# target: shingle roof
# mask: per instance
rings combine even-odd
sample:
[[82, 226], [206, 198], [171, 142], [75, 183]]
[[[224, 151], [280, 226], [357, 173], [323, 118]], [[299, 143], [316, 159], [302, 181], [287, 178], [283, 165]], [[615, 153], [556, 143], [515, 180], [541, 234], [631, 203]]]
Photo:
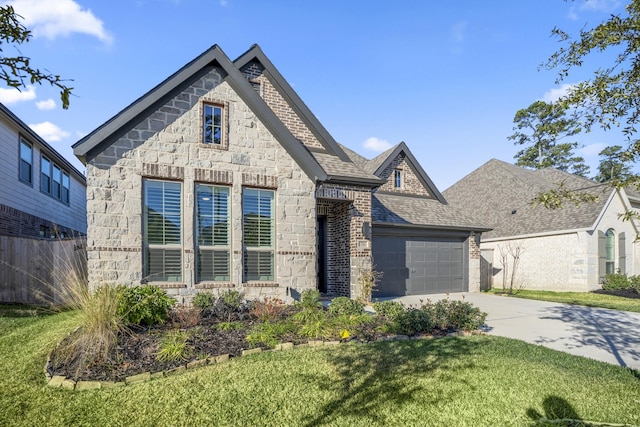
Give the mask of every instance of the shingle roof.
[[368, 183], [379, 185], [382, 183], [378, 177], [365, 171], [354, 162], [343, 161], [337, 156], [332, 154], [312, 152], [311, 153], [326, 173], [327, 173], [329, 181], [342, 178], [355, 178], [363, 184]]
[[[599, 183], [551, 168], [533, 171], [497, 160], [493, 158], [442, 193], [450, 204], [461, 209], [475, 220], [491, 226], [493, 230], [483, 235], [483, 239], [534, 234], [592, 227], [607, 202], [612, 190], [608, 185]], [[577, 205], [566, 201], [561, 209], [552, 210], [540, 205], [533, 205], [532, 200], [540, 193], [556, 188], [561, 182], [569, 189], [598, 196], [597, 202], [585, 202]]]
[[489, 228], [483, 226], [463, 213], [461, 209], [442, 203], [435, 199], [420, 197], [414, 197], [400, 194], [380, 193], [374, 193], [372, 197], [372, 222], [377, 223], [385, 223], [399, 225], [410, 225], [437, 228], [485, 231]]

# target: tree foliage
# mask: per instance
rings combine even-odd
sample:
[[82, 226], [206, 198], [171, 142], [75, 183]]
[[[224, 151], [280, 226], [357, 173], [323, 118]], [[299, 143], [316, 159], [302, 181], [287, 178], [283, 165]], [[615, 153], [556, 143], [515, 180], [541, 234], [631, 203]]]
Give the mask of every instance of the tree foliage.
[[625, 163], [625, 155], [622, 146], [618, 145], [604, 148], [599, 154], [601, 158], [597, 174], [594, 179], [599, 182], [621, 182], [627, 180], [631, 175], [631, 170], [629, 164]]
[[578, 142], [558, 142], [563, 139], [578, 134], [581, 130], [579, 122], [574, 118], [567, 116], [567, 108], [561, 105], [549, 103], [542, 101], [536, 101], [526, 108], [518, 111], [514, 118], [514, 132], [508, 139], [513, 140], [515, 145], [521, 145], [526, 146], [514, 156], [517, 165], [533, 169], [539, 169], [551, 167], [585, 177], [589, 170], [582, 157], [576, 156], [573, 150], [578, 146]]
[[[34, 84], [39, 84], [48, 83], [60, 89], [60, 96], [63, 108], [67, 109], [69, 105], [69, 98], [73, 89], [65, 84], [65, 81], [58, 75], [53, 74], [46, 70], [43, 71], [32, 66], [30, 58], [23, 56], [18, 49], [19, 45], [29, 42], [32, 36], [31, 32], [19, 21], [22, 17], [16, 14], [14, 8], [9, 5], [0, 5], [0, 79], [4, 80], [7, 85], [19, 90], [26, 87], [27, 83]], [[7, 56], [5, 52], [7, 45], [11, 45], [16, 48], [18, 56]]]

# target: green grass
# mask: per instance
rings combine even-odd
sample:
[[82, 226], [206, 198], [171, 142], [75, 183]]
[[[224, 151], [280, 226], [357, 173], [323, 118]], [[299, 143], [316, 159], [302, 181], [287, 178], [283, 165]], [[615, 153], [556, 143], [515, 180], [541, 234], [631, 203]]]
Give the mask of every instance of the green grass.
[[[584, 292], [562, 292], [544, 291], [520, 290], [512, 297], [538, 300], [594, 307], [599, 307], [626, 311], [635, 312], [640, 312], [640, 299], [633, 299], [609, 295]], [[497, 287], [487, 292], [498, 294], [503, 291]]]
[[626, 369], [503, 338], [480, 336], [343, 345], [333, 348], [312, 348], [281, 352], [268, 352], [190, 371], [184, 374], [117, 389], [77, 392], [45, 387], [42, 369], [48, 350], [78, 322], [77, 311], [51, 315], [23, 316], [0, 308], [0, 426], [95, 426], [196, 426], [205, 425], [228, 426], [384, 426], [407, 425], [436, 426], [529, 426], [542, 416], [561, 417], [615, 423], [640, 424], [640, 372]]

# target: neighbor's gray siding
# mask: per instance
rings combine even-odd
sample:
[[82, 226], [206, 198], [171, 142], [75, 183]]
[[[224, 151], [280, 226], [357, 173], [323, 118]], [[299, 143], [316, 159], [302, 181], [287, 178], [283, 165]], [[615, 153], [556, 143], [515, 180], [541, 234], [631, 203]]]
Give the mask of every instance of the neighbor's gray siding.
[[[39, 231], [38, 222], [46, 225], [47, 221], [84, 233], [87, 227], [85, 186], [70, 170], [66, 170], [70, 176], [70, 205], [65, 204], [40, 191], [40, 157], [43, 149], [37, 142], [25, 135], [25, 140], [33, 145], [33, 156], [32, 185], [26, 184], [19, 179], [19, 128], [11, 122], [7, 122], [4, 115], [0, 115], [0, 151], [3, 157], [0, 163], [0, 204], [13, 209], [4, 209], [5, 213], [11, 211], [11, 218], [5, 217], [3, 221], [13, 220], [16, 215], [23, 218], [16, 218], [34, 224], [34, 232], [25, 229], [19, 233], [5, 233], [37, 236]], [[44, 153], [52, 160], [60, 166], [65, 167], [50, 153]], [[29, 214], [35, 218], [26, 218]]]

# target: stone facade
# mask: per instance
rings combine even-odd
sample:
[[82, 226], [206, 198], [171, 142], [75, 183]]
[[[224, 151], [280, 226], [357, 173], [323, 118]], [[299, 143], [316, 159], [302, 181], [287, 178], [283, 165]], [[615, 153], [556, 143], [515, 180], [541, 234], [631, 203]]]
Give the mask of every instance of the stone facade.
[[[88, 235], [90, 282], [92, 286], [107, 282], [129, 285], [144, 282], [143, 271], [143, 182], [147, 179], [159, 179], [180, 182], [182, 186], [182, 257], [183, 281], [158, 283], [184, 303], [199, 289], [224, 289], [235, 287], [250, 297], [269, 295], [284, 297], [293, 289], [300, 291], [316, 287], [315, 232], [315, 185], [292, 158], [223, 79], [215, 69], [193, 83], [127, 132], [87, 164], [89, 190], [87, 207], [90, 225]], [[196, 283], [195, 273], [194, 212], [195, 182], [206, 182], [229, 186], [231, 191], [231, 279], [229, 283]], [[242, 264], [242, 192], [244, 187], [275, 189], [275, 281], [266, 283], [244, 283]], [[216, 101], [226, 106], [228, 149], [222, 149], [201, 143], [201, 100]]]

